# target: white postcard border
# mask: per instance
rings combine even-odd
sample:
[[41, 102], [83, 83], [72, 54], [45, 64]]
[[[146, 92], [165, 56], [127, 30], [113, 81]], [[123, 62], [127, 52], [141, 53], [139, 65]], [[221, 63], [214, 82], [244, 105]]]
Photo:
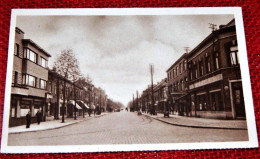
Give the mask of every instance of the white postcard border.
[[[4, 153], [57, 153], [80, 152], [101, 152], [120, 151], [165, 150], [179, 150], [202, 149], [215, 149], [238, 148], [249, 148], [258, 147], [258, 143], [255, 118], [251, 86], [246, 47], [245, 36], [242, 15], [242, 9], [239, 7], [207, 7], [203, 8], [199, 7], [197, 8], [135, 8], [91, 9], [13, 9], [12, 11], [10, 29], [8, 56], [5, 92], [4, 111], [2, 131], [1, 152]], [[70, 15], [200, 15], [214, 14], [218, 15], [223, 14], [234, 14], [236, 22], [236, 28], [239, 51], [241, 70], [242, 82], [243, 84], [244, 98], [246, 105], [246, 114], [248, 130], [249, 141], [235, 142], [214, 142], [192, 143], [180, 143], [150, 144], [108, 145], [79, 145], [57, 146], [7, 146], [8, 134], [9, 116], [12, 72], [13, 66], [14, 36], [15, 34], [16, 16], [29, 15]]]

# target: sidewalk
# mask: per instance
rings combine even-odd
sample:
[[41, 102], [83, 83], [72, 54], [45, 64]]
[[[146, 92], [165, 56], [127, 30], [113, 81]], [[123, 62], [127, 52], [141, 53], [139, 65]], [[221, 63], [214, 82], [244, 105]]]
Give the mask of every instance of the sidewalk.
[[31, 132], [47, 130], [59, 128], [74, 124], [87, 120], [94, 118], [100, 117], [109, 114], [107, 113], [102, 113], [101, 115], [97, 115], [95, 116], [92, 114], [90, 118], [88, 115], [85, 115], [85, 118], [81, 117], [83, 116], [77, 117], [77, 120], [74, 120], [74, 118], [65, 118], [65, 122], [63, 123], [61, 122], [61, 118], [58, 120], [54, 120], [43, 122], [39, 123], [41, 124], [39, 125], [36, 123], [31, 124], [30, 127], [31, 128], [26, 128], [26, 125], [23, 125], [9, 128], [8, 131], [9, 134], [14, 134], [26, 132]]
[[179, 126], [189, 127], [198, 128], [205, 128], [224, 129], [230, 129], [243, 130], [247, 130], [247, 125], [246, 120], [229, 120], [211, 119], [203, 118], [189, 117], [174, 115], [170, 115], [169, 119], [168, 117], [164, 118], [164, 115], [160, 113], [157, 114], [157, 116], [152, 115], [144, 113], [142, 114], [144, 115], [154, 119], [164, 122], [168, 124]]

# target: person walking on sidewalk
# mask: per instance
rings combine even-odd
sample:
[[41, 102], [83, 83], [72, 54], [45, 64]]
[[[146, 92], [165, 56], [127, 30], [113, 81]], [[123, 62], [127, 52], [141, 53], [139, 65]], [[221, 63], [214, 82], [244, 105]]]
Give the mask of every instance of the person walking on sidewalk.
[[26, 128], [30, 128], [31, 120], [31, 112], [29, 110], [26, 116]]
[[38, 110], [36, 114], [38, 126], [40, 124], [41, 120], [41, 112]]

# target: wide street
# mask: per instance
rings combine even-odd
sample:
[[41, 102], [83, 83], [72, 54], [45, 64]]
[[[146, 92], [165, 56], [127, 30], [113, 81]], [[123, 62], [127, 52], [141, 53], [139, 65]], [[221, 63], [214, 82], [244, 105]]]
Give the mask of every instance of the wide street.
[[9, 134], [8, 139], [8, 145], [11, 146], [36, 145], [82, 145], [105, 144], [138, 144], [161, 143], [169, 143], [192, 142], [205, 142], [238, 141], [243, 141], [248, 140], [247, 130], [232, 130], [216, 129], [194, 128], [175, 126], [171, 125], [143, 116], [139, 116], [135, 113], [122, 111], [120, 112], [116, 112], [103, 116], [89, 119], [76, 124], [56, 129], [34, 132], [29, 132], [17, 134]]

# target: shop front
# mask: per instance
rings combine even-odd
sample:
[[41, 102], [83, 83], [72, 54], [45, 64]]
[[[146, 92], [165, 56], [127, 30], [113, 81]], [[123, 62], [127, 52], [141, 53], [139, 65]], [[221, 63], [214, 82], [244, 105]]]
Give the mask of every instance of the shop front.
[[44, 122], [46, 113], [45, 110], [45, 98], [31, 97], [16, 95], [11, 95], [11, 105], [10, 114], [9, 127], [17, 126], [26, 124], [26, 120], [25, 118], [28, 112], [30, 111], [31, 113], [31, 123], [35, 123], [36, 121], [36, 114], [39, 110], [42, 114], [42, 119]]

